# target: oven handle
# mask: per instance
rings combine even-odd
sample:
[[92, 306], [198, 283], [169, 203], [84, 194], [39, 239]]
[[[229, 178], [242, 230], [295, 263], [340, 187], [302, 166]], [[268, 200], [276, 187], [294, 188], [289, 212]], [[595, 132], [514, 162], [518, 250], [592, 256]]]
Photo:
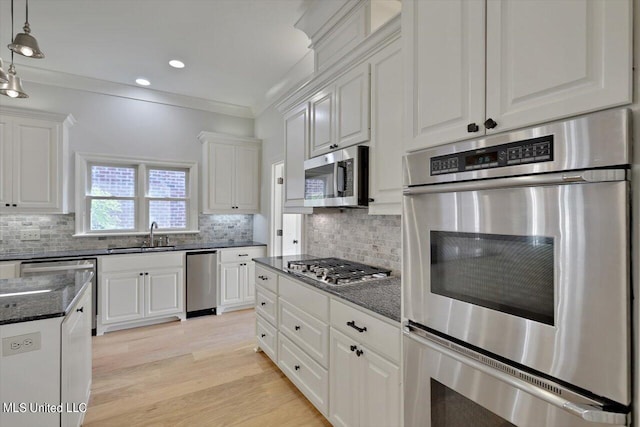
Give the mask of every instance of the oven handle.
[[436, 184], [414, 187], [405, 188], [403, 191], [404, 195], [411, 195], [435, 193], [442, 193], [509, 188], [581, 183], [589, 183], [623, 181], [627, 180], [627, 174], [625, 169], [601, 169], [597, 170], [588, 170], [534, 175], [514, 177], [493, 179]]
[[529, 394], [537, 398], [561, 409], [586, 421], [596, 423], [624, 426], [628, 425], [628, 414], [604, 411], [595, 406], [583, 403], [577, 403], [566, 400], [559, 396], [514, 377], [457, 352], [429, 339], [427, 334], [406, 324], [404, 327], [404, 335], [413, 340], [434, 350], [495, 378], [498, 380]]

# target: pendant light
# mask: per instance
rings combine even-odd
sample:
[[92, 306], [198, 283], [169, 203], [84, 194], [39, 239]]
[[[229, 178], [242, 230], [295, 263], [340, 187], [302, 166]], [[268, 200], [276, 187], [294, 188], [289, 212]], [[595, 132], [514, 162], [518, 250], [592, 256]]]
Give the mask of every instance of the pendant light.
[[[23, 26], [24, 33], [17, 34], [13, 39], [12, 43], [8, 45], [9, 50], [21, 55], [32, 58], [44, 58], [44, 54], [40, 50], [36, 38], [29, 33], [31, 32], [28, 20], [28, 0], [26, 0], [26, 18], [24, 28]], [[12, 20], [13, 18], [13, 0], [12, 1]]]
[[3, 67], [4, 67], [3, 62], [1, 57], [0, 60], [0, 84], [3, 84], [8, 83], [8, 76]]
[[[14, 53], [12, 50], [11, 55], [11, 65], [10, 65], [7, 77], [7, 82], [0, 84], [0, 94], [8, 96], [12, 98], [28, 98], [28, 95], [24, 91], [22, 87], [21, 79], [16, 74], [15, 65], [14, 67], [13, 58]], [[11, 2], [12, 37], [13, 41], [14, 30], [13, 9], [13, 0]]]

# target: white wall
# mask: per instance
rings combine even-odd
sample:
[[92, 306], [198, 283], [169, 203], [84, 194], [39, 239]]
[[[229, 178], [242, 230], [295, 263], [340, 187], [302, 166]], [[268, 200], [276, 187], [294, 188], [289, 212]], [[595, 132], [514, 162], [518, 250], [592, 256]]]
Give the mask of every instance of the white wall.
[[271, 205], [271, 167], [273, 163], [284, 160], [284, 118], [273, 105], [262, 112], [255, 120], [255, 137], [262, 140], [261, 191], [260, 214], [254, 216], [254, 240], [261, 242], [269, 242], [269, 222]]
[[236, 117], [198, 110], [78, 90], [28, 82], [23, 84], [30, 97], [26, 99], [12, 99], [4, 96], [0, 97], [0, 105], [5, 106], [40, 110], [67, 114], [71, 112], [77, 121], [76, 125], [71, 128], [69, 135], [70, 203], [73, 208], [74, 194], [74, 167], [73, 155], [76, 151], [96, 153], [103, 153], [135, 157], [165, 159], [200, 162], [201, 154], [201, 146], [196, 137], [203, 130], [253, 137], [254, 127], [253, 119]]

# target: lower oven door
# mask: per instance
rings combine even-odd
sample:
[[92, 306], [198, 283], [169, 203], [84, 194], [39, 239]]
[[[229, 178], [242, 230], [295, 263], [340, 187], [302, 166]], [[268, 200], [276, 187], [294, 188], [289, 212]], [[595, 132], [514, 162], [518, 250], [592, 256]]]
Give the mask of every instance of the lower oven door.
[[403, 223], [403, 276], [405, 317], [414, 322], [624, 405], [630, 404], [630, 316], [629, 193], [624, 171], [586, 171], [418, 187], [405, 192]]
[[505, 427], [509, 426], [528, 427], [566, 427], [627, 426], [629, 415], [625, 413], [603, 411], [597, 403], [546, 381], [526, 374], [519, 376], [520, 371], [465, 349], [466, 356], [449, 347], [445, 339], [439, 342], [405, 331], [403, 338], [404, 352], [404, 426], [409, 427]]

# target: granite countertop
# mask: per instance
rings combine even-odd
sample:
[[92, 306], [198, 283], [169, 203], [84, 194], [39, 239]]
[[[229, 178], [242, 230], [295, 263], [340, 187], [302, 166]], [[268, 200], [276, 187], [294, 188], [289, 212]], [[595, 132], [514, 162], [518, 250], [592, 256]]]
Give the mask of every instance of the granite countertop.
[[[89, 249], [61, 251], [4, 254], [0, 255], [0, 261], [33, 260], [38, 259], [61, 258], [97, 256], [114, 255], [119, 255], [119, 253], [110, 253], [108, 248], [97, 248], [95, 249]], [[189, 244], [177, 245], [169, 247], [165, 250], [157, 250], [141, 253], [154, 253], [170, 251], [186, 251], [197, 250], [218, 249], [249, 246], [267, 246], [263, 243], [252, 241], [227, 241], [225, 242], [195, 243]], [[131, 254], [138, 254], [136, 252]]]
[[374, 281], [345, 285], [329, 285], [302, 275], [287, 271], [288, 262], [309, 259], [314, 259], [320, 257], [308, 255], [297, 255], [294, 256], [255, 258], [255, 262], [278, 271], [319, 289], [377, 313], [397, 322], [401, 321], [401, 281], [399, 277], [391, 277]]
[[10, 279], [0, 279], [0, 325], [52, 318], [65, 316], [85, 287], [90, 286], [93, 273], [86, 271], [82, 272], [60, 272], [31, 276], [33, 277]]

